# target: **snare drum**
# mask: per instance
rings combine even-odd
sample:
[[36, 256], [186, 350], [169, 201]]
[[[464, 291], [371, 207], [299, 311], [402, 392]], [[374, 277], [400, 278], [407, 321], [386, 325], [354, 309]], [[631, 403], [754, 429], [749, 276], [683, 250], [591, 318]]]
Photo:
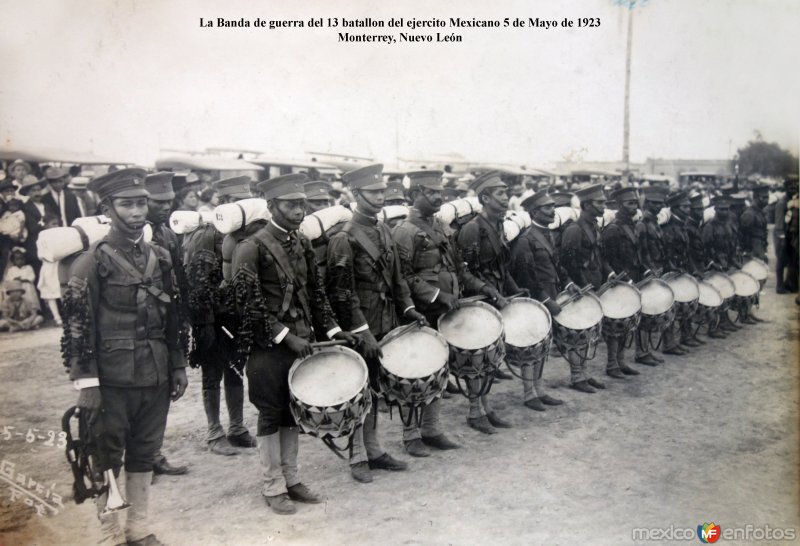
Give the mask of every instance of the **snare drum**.
[[709, 281], [703, 280], [699, 282], [699, 297], [698, 308], [692, 319], [699, 324], [709, 324], [723, 303], [723, 299], [719, 291]]
[[640, 330], [648, 332], [663, 332], [675, 318], [674, 293], [668, 284], [659, 278], [651, 278], [646, 280], [639, 285], [642, 304], [641, 316], [639, 326]]
[[379, 384], [383, 395], [388, 403], [394, 403], [403, 407], [412, 408], [428, 405], [441, 396], [447, 384], [449, 347], [443, 335], [431, 328], [425, 327], [409, 331], [404, 327], [399, 327], [388, 333], [381, 342], [383, 355], [379, 372]]
[[754, 303], [757, 296], [760, 290], [761, 286], [755, 278], [749, 274], [741, 270], [737, 270], [730, 273], [730, 278], [734, 285], [734, 293], [733, 302], [736, 304], [749, 304]]
[[519, 367], [543, 360], [548, 354], [551, 340], [552, 322], [550, 314], [546, 307], [538, 301], [528, 298], [513, 298], [501, 311], [504, 325], [505, 337], [506, 362], [511, 366]]
[[720, 294], [723, 301], [720, 307], [724, 310], [726, 310], [735, 294], [735, 287], [730, 277], [724, 273], [718, 272], [710, 272], [704, 279], [712, 285]]
[[761, 288], [763, 288], [766, 282], [769, 272], [768, 266], [761, 260], [757, 258], [750, 258], [742, 267], [742, 271], [749, 274], [759, 282]]
[[625, 336], [634, 330], [638, 325], [642, 308], [640, 291], [634, 286], [626, 283], [614, 283], [605, 285], [598, 292], [603, 312], [602, 327], [602, 335], [613, 337]]
[[691, 316], [697, 309], [699, 298], [699, 292], [698, 281], [690, 275], [683, 273], [678, 274], [673, 272], [667, 274], [662, 277], [672, 290], [675, 298], [675, 308], [676, 320], [681, 320]]
[[562, 292], [556, 300], [562, 308], [561, 312], [553, 318], [553, 338], [560, 351], [564, 354], [571, 350], [588, 350], [599, 341], [602, 326], [603, 312], [602, 305], [599, 299], [593, 293], [586, 293], [575, 298], [566, 292]]
[[356, 427], [364, 422], [371, 406], [371, 398], [368, 380], [368, 368], [361, 356], [349, 348], [335, 346], [318, 349], [310, 356], [295, 361], [289, 371], [288, 377], [290, 400], [290, 411], [304, 433], [324, 439], [328, 439], [351, 436]]
[[441, 316], [438, 321], [438, 329], [450, 345], [449, 367], [452, 374], [460, 379], [476, 379], [491, 375], [502, 362], [505, 356], [503, 319], [498, 311], [486, 303], [477, 301], [462, 304], [460, 308], [449, 312]]

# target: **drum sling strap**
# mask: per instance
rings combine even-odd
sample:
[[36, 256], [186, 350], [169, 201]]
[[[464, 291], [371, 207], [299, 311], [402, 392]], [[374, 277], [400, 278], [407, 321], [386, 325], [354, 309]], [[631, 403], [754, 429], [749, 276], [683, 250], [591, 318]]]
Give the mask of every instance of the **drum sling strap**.
[[421, 218], [415, 216], [411, 216], [407, 219], [411, 224], [417, 227], [425, 233], [436, 245], [439, 251], [442, 262], [450, 273], [452, 273], [454, 282], [453, 290], [453, 294], [457, 296], [461, 293], [456, 272], [456, 265], [453, 261], [451, 255], [447, 252], [450, 245], [445, 237], [435, 232], [432, 225], [429, 224]]
[[[387, 286], [387, 289], [391, 296], [393, 290], [393, 285], [392, 272], [388, 269], [388, 265], [378, 249], [361, 227], [352, 222], [348, 222], [342, 230], [351, 235], [352, 235], [358, 245], [370, 258], [373, 268], [376, 272], [380, 274]], [[388, 248], [388, 242], [380, 227], [377, 227], [379, 235], [384, 243], [385, 248]]]
[[486, 232], [488, 240], [495, 254], [495, 261], [497, 265], [499, 277], [498, 277], [500, 293], [502, 293], [505, 281], [505, 272], [504, 270], [508, 248], [504, 241], [502, 241], [498, 232], [482, 215], [477, 215], [478, 221], [484, 224], [482, 231]]
[[146, 246], [148, 255], [144, 274], [107, 244], [100, 244], [97, 248], [110, 258], [113, 262], [135, 280], [138, 285], [136, 300], [137, 306], [137, 339], [143, 339], [147, 337], [147, 308], [146, 301], [148, 294], [154, 297], [163, 303], [170, 303], [170, 296], [162, 290], [152, 285], [152, 277], [158, 266], [158, 259], [155, 251]]
[[281, 321], [290, 307], [293, 295], [296, 294], [308, 321], [310, 322], [312, 318], [309, 305], [302, 287], [295, 292], [295, 288], [297, 280], [289, 263], [289, 258], [280, 242], [271, 234], [265, 230], [260, 230], [253, 235], [269, 252], [273, 257], [277, 266], [277, 270], [279, 277], [285, 284], [285, 290], [280, 312], [277, 319]]

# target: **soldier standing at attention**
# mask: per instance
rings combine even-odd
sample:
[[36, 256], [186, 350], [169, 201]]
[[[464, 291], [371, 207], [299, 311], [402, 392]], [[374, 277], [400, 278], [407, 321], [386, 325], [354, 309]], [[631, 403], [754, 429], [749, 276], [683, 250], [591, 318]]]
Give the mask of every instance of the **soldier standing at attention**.
[[[604, 260], [617, 275], [625, 273], [629, 281], [637, 282], [641, 280], [642, 269], [639, 251], [639, 242], [635, 232], [635, 226], [633, 218], [638, 208], [638, 197], [636, 189], [632, 187], [624, 187], [616, 190], [610, 194], [610, 198], [617, 203], [617, 210], [614, 220], [602, 230], [602, 247]], [[603, 332], [607, 347], [608, 357], [606, 372], [609, 376], [618, 379], [624, 379], [626, 375], [636, 375], [640, 373], [624, 364], [624, 356], [625, 346], [630, 340], [629, 336], [636, 335], [636, 330], [619, 335]]]
[[[521, 206], [531, 216], [532, 224], [529, 229], [522, 233], [512, 245], [510, 271], [517, 284], [530, 292], [531, 297], [543, 303], [553, 317], [558, 315], [562, 309], [556, 301], [561, 285], [557, 252], [549, 227], [555, 217], [555, 202], [546, 190], [541, 190], [521, 201]], [[563, 401], [550, 396], [544, 392], [542, 376], [546, 358], [522, 366], [524, 406], [537, 411], [545, 411], [545, 405], [561, 405]]]
[[[381, 352], [378, 341], [399, 324], [399, 316], [427, 325], [423, 315], [416, 310], [406, 282], [402, 275], [398, 253], [389, 229], [386, 225], [378, 221], [377, 216], [384, 204], [386, 185], [382, 180], [382, 164], [374, 164], [345, 173], [342, 178], [354, 195], [356, 206], [352, 217], [339, 232], [330, 238], [327, 257], [326, 285], [338, 323], [351, 332], [359, 334], [362, 340], [361, 350], [369, 369], [370, 383], [377, 390]], [[364, 483], [372, 482], [371, 469], [398, 471], [407, 469], [407, 463], [397, 460], [383, 450], [377, 436], [377, 404], [373, 403], [365, 422], [355, 430], [350, 461], [351, 473], [355, 480]]]
[[[612, 271], [602, 258], [602, 241], [597, 225], [597, 218], [602, 217], [605, 210], [606, 198], [601, 184], [594, 184], [575, 192], [580, 201], [581, 213], [577, 222], [570, 223], [565, 229], [562, 236], [560, 259], [569, 281], [580, 287], [591, 285], [596, 291]], [[570, 350], [564, 357], [570, 362], [571, 374], [571, 388], [586, 393], [596, 393], [595, 389], [604, 389], [606, 385], [587, 374], [587, 362], [582, 362], [575, 351]]]
[[[510, 252], [503, 228], [503, 220], [508, 207], [508, 199], [507, 187], [498, 171], [489, 171], [476, 178], [471, 185], [483, 208], [479, 213], [461, 228], [457, 241], [469, 271], [493, 290], [490, 297], [494, 305], [502, 309], [508, 302], [502, 294], [527, 293], [519, 288], [507, 269], [510, 264]], [[471, 428], [487, 434], [497, 433], [494, 427], [511, 428], [511, 423], [499, 417], [490, 405], [488, 394], [477, 396], [481, 380], [476, 379], [466, 382], [470, 395], [470, 407], [467, 422]], [[502, 362], [498, 362], [494, 378], [513, 378], [509, 373], [498, 374]]]
[[764, 210], [767, 204], [769, 196], [769, 186], [765, 184], [758, 184], [752, 190], [753, 200], [750, 206], [745, 209], [740, 218], [741, 247], [744, 254], [760, 259], [766, 263], [768, 259], [767, 254], [767, 237], [768, 231], [766, 217]]
[[246, 368], [250, 400], [259, 411], [257, 436], [260, 459], [265, 481], [262, 494], [275, 514], [292, 514], [297, 511], [293, 502], [318, 503], [320, 498], [299, 480], [297, 463], [298, 447], [298, 428], [290, 410], [288, 375], [292, 363], [299, 357], [306, 357], [312, 354], [311, 342], [316, 340], [314, 325], [329, 338], [355, 342], [354, 336], [341, 330], [335, 320], [320, 280], [309, 241], [297, 232], [305, 214], [304, 174], [290, 174], [263, 181], [257, 185], [267, 202], [272, 217], [267, 225], [236, 245], [233, 256], [232, 272], [240, 325], [237, 335], [239, 354], [247, 358]]
[[[410, 290], [416, 309], [423, 313], [430, 324], [435, 325], [439, 316], [448, 311], [459, 307], [458, 299], [463, 291], [469, 294], [491, 294], [484, 283], [466, 270], [456, 245], [449, 234], [449, 229], [433, 216], [443, 204], [442, 172], [427, 170], [407, 173], [410, 182], [409, 197], [413, 203], [408, 217], [394, 229], [394, 234], [402, 271]], [[460, 447], [446, 437], [439, 426], [440, 399], [423, 408], [421, 430], [414, 424], [404, 427], [404, 442], [407, 452], [413, 456], [424, 457], [429, 455], [428, 446], [444, 450]]]
[[[146, 188], [149, 194], [147, 220], [151, 225], [153, 234], [152, 242], [167, 251], [170, 255], [173, 267], [173, 285], [175, 289], [175, 306], [178, 311], [180, 319], [180, 335], [182, 351], [186, 352], [187, 346], [188, 324], [183, 306], [186, 304], [186, 281], [182, 265], [180, 247], [177, 236], [168, 226], [169, 216], [174, 195], [172, 184], [173, 172], [161, 172], [147, 175], [145, 181]], [[181, 475], [188, 472], [188, 468], [182, 465], [174, 466], [169, 463], [160, 448], [156, 454], [153, 472], [157, 475]]]
[[[714, 218], [702, 228], [702, 237], [706, 255], [706, 262], [713, 262], [719, 270], [726, 271], [731, 268], [740, 267], [736, 257], [737, 247], [729, 220], [731, 200], [728, 196], [720, 195], [711, 200], [715, 210]], [[719, 328], [728, 332], [734, 332], [742, 328], [733, 324], [729, 317], [728, 312], [724, 311], [720, 315]]]
[[[175, 401], [183, 395], [187, 386], [184, 357], [179, 341], [179, 326], [173, 301], [172, 266], [168, 251], [144, 241], [143, 229], [146, 222], [148, 203], [144, 169], [126, 168], [96, 178], [89, 183], [88, 189], [99, 196], [101, 212], [111, 219], [111, 229], [106, 237], [78, 256], [71, 266], [69, 282], [65, 292], [64, 356], [76, 388], [80, 390], [77, 406], [88, 415], [99, 445], [98, 471], [113, 470], [117, 475], [124, 462], [126, 496], [130, 506], [124, 534], [115, 513], [101, 518], [102, 538], [112, 544], [157, 546], [161, 544], [148, 528], [149, 493], [156, 453], [162, 444], [170, 400]], [[106, 505], [104, 494], [97, 498], [98, 512]]]

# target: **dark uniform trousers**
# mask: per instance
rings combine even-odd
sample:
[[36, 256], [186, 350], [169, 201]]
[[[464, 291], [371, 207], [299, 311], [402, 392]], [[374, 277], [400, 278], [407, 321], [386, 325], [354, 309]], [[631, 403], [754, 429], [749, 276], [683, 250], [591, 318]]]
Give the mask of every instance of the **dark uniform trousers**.
[[[636, 223], [636, 231], [642, 271], [649, 270], [655, 274], [662, 271], [666, 265], [666, 260], [663, 237], [663, 232], [655, 214], [644, 210], [642, 220]], [[651, 339], [651, 334], [638, 328], [636, 335], [636, 345], [635, 358], [640, 359], [652, 355], [652, 349], [659, 344], [658, 340], [654, 343]], [[663, 332], [659, 335], [663, 337]]]
[[[697, 272], [700, 266], [693, 262], [690, 247], [690, 242], [686, 220], [682, 220], [673, 214], [669, 221], [663, 227], [664, 245], [669, 267], [674, 271], [691, 274]], [[693, 337], [692, 316], [690, 315], [675, 320], [664, 333], [664, 350], [671, 350], [678, 346], [680, 342], [689, 340]]]

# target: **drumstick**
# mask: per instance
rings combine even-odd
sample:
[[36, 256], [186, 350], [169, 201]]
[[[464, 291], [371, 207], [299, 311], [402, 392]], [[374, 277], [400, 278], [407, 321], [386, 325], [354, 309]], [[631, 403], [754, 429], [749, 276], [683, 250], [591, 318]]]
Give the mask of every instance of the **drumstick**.
[[333, 340], [331, 341], [317, 342], [311, 343], [312, 348], [320, 348], [336, 346], [344, 345], [348, 342], [345, 340]]
[[468, 303], [480, 301], [484, 301], [487, 297], [484, 295], [474, 295], [476, 296], [464, 297], [466, 298], [461, 298], [458, 300], [460, 304], [467, 303]]
[[414, 328], [419, 326], [417, 322], [413, 322], [408, 324], [393, 331], [391, 336], [386, 336], [378, 343], [379, 347], [383, 347], [384, 345], [397, 338], [405, 334]]

